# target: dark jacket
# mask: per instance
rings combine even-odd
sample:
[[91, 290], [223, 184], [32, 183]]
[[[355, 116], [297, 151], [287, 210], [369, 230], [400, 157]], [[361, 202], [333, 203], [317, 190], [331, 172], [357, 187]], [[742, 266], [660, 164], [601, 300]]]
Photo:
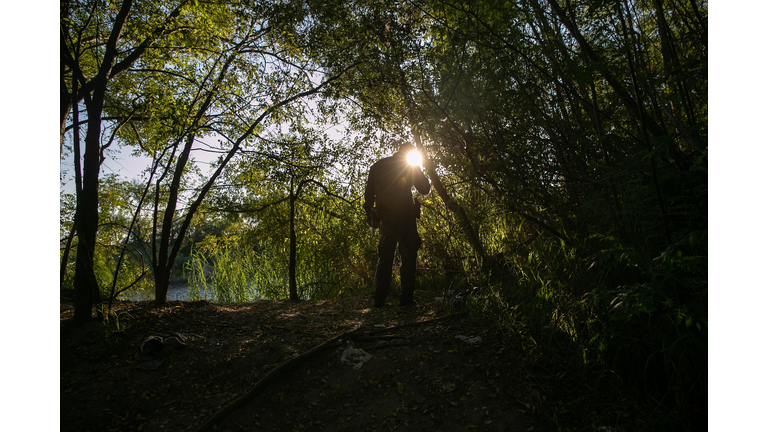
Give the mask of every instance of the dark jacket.
[[416, 218], [411, 188], [413, 185], [422, 195], [430, 192], [430, 183], [419, 167], [408, 165], [405, 151], [400, 151], [389, 157], [381, 159], [372, 165], [370, 169], [364, 196], [365, 201], [363, 206], [367, 215], [370, 215], [375, 202], [378, 216], [383, 222], [407, 221]]

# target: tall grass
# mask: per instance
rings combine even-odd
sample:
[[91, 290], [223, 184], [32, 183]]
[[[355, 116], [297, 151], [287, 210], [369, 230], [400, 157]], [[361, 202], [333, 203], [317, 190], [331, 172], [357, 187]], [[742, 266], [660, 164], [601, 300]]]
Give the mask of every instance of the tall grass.
[[188, 278], [188, 294], [191, 299], [199, 300], [203, 295], [206, 300], [209, 292], [214, 296], [210, 300], [221, 303], [247, 302], [262, 298], [285, 298], [287, 292], [284, 273], [276, 261], [265, 254], [261, 254], [242, 245], [237, 237], [215, 237], [209, 236], [202, 242], [194, 246], [189, 259], [185, 265], [185, 272]]
[[617, 377], [636, 391], [659, 416], [670, 421], [665, 425], [655, 424], [662, 429], [692, 431], [706, 425], [707, 399], [707, 231], [696, 231], [665, 249], [655, 257], [646, 258], [635, 250], [618, 247], [601, 249], [597, 253], [585, 254], [586, 241], [576, 248], [570, 248], [557, 241], [546, 241], [532, 246], [528, 256], [514, 256], [485, 276], [476, 295], [453, 305], [475, 315], [494, 316], [502, 329], [522, 337], [531, 355], [539, 355], [542, 349], [554, 349], [571, 353], [571, 362], [582, 369], [591, 388], [599, 389], [604, 376]]

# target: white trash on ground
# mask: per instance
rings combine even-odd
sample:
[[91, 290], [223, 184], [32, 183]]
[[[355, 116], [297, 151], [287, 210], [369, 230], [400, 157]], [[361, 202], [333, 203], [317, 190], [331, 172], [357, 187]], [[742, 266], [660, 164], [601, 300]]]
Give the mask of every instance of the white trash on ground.
[[354, 364], [353, 369], [359, 370], [363, 367], [364, 363], [372, 359], [373, 355], [366, 352], [364, 350], [355, 348], [351, 341], [347, 346], [342, 353], [341, 357], [341, 361], [348, 364]]
[[479, 342], [482, 340], [480, 336], [474, 337], [469, 337], [461, 335], [457, 335], [456, 338], [470, 344], [474, 344]]

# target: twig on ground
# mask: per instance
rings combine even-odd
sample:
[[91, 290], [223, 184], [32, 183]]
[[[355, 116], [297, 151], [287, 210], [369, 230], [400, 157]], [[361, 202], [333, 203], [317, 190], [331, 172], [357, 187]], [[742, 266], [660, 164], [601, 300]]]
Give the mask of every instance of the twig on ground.
[[350, 339], [354, 342], [358, 342], [378, 340], [404, 339], [406, 338], [403, 336], [383, 335], [381, 336], [367, 336], [351, 337]]
[[314, 355], [325, 349], [333, 346], [336, 342], [349, 337], [361, 328], [359, 325], [357, 328], [330, 339], [324, 343], [300, 355], [294, 357], [282, 363], [272, 370], [260, 380], [246, 393], [223, 407], [211, 416], [208, 420], [195, 430], [195, 432], [200, 432], [208, 430], [214, 425], [218, 423], [238, 408], [253, 399], [266, 384], [279, 373], [296, 365], [305, 359]]
[[384, 328], [363, 332], [363, 337], [367, 336], [371, 336], [375, 334], [387, 332], [394, 330], [398, 330], [403, 328], [414, 327], [422, 325], [429, 324], [441, 321], [445, 321], [459, 317], [466, 314], [466, 312], [460, 312], [462, 313], [447, 315], [442, 317], [436, 318], [430, 320], [410, 323]]
[[416, 344], [410, 343], [390, 343], [388, 344], [384, 344], [376, 345], [372, 347], [368, 348], [365, 349], [368, 351], [372, 351], [377, 349], [393, 347], [402, 346], [412, 346]]

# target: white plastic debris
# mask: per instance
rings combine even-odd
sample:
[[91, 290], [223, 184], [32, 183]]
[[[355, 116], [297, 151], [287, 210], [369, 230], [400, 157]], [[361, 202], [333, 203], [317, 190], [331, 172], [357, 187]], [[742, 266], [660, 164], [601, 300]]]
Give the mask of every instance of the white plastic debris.
[[477, 336], [478, 337], [469, 337], [461, 335], [457, 335], [456, 338], [470, 344], [474, 344], [479, 342], [481, 341], [481, 337]]
[[385, 325], [383, 324], [375, 324], [374, 327], [377, 328], [385, 328]]
[[355, 348], [351, 342], [350, 342], [343, 352], [341, 356], [341, 361], [348, 364], [354, 364], [353, 369], [359, 370], [363, 367], [364, 363], [372, 359], [373, 355], [370, 354], [361, 349]]

